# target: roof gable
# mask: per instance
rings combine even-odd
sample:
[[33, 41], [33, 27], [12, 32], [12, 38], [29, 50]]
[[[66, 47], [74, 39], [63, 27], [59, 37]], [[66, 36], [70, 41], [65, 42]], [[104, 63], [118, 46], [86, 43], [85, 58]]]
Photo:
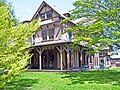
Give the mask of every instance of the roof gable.
[[48, 4], [44, 1], [43, 1], [33, 16], [31, 20], [34, 20], [40, 11], [42, 14], [42, 10], [46, 9], [43, 7], [47, 6], [50, 7], [48, 8], [52, 10], [61, 17], [63, 18], [67, 18], [62, 14], [64, 13], [61, 12], [55, 7], [49, 4]]

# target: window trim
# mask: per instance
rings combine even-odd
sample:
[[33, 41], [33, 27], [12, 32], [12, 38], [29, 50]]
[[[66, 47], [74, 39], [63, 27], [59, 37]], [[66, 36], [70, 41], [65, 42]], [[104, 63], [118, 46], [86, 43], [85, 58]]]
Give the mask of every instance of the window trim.
[[[47, 19], [52, 18], [53, 17], [53, 13], [51, 9], [50, 11], [47, 11], [46, 14]], [[47, 16], [50, 15], [49, 17]]]
[[[49, 41], [50, 40], [54, 40], [55, 28], [52, 28], [48, 30]], [[52, 33], [52, 35], [50, 31], [54, 31]], [[49, 38], [52, 37], [54, 38]]]
[[[42, 40], [45, 41], [47, 40], [47, 35], [48, 37], [47, 32], [48, 34], [47, 29], [41, 31]], [[45, 35], [43, 34], [46, 33]]]
[[[40, 13], [40, 16], [41, 20], [45, 20], [45, 15], [47, 13]], [[44, 16], [44, 17], [42, 16], [43, 14]]]

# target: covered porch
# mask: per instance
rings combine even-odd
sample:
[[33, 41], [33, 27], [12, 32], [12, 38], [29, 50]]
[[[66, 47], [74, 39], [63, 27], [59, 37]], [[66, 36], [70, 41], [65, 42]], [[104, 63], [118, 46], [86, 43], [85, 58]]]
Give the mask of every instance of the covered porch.
[[61, 43], [49, 45], [42, 45], [34, 46], [32, 50], [32, 54], [33, 54], [29, 64], [29, 68], [28, 71], [81, 71], [82, 66], [84, 65], [88, 65], [89, 68], [89, 58], [84, 49], [82, 46], [80, 46], [77, 48], [71, 48], [70, 45], [72, 43], [66, 42], [68, 43]]

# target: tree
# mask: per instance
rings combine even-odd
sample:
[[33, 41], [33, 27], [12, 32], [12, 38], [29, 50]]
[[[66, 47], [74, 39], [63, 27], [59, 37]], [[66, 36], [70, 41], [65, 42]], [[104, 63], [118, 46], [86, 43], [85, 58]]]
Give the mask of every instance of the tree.
[[32, 45], [28, 42], [28, 40], [38, 28], [38, 23], [34, 21], [34, 22], [27, 24], [29, 23], [24, 23], [17, 24], [16, 20], [13, 14], [11, 14], [11, 9], [5, 1], [3, 4], [3, 0], [0, 0], [0, 35], [1, 33], [0, 38], [0, 87], [4, 86], [7, 82], [11, 81], [14, 77], [16, 75], [22, 70], [24, 69], [28, 62], [29, 57], [30, 59], [29, 50], [26, 48], [28, 48]]
[[[73, 26], [67, 29], [67, 32], [72, 32], [74, 36], [73, 40], [74, 40], [75, 43], [81, 43], [88, 47], [90, 49], [92, 47], [93, 47], [95, 51], [102, 49], [104, 47], [111, 47], [111, 48], [115, 45], [120, 47], [120, 0], [76, 0], [73, 5], [75, 6], [75, 9], [71, 10], [71, 20], [75, 20], [78, 21], [75, 26]], [[69, 20], [68, 18], [67, 22]]]

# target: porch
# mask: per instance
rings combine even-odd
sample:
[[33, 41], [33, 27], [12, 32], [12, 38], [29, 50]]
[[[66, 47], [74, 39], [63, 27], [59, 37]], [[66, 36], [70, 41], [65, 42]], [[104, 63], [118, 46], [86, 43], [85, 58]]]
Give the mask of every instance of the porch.
[[86, 54], [86, 50], [81, 46], [78, 47], [80, 48], [74, 48], [76, 47], [72, 48], [70, 47], [70, 43], [60, 43], [62, 44], [47, 45], [41, 46], [37, 46], [32, 49], [32, 53], [33, 55], [30, 61], [29, 65], [29, 69], [26, 71], [49, 71], [47, 72], [51, 71], [55, 72], [60, 71], [80, 71], [82, 70], [82, 66], [88, 66], [87, 68], [89, 68], [89, 59], [89, 55]]

